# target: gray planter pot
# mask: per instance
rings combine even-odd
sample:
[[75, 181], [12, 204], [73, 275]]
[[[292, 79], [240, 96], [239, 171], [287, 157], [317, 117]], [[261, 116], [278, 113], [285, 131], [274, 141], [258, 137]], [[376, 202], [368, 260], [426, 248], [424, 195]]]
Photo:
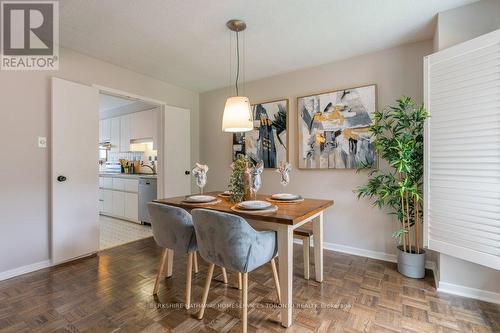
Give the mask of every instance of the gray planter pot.
[[412, 278], [423, 278], [425, 275], [425, 251], [421, 250], [422, 253], [418, 254], [414, 253], [410, 253], [404, 252], [402, 246], [398, 246], [398, 255], [397, 259], [398, 265], [398, 272], [405, 276]]

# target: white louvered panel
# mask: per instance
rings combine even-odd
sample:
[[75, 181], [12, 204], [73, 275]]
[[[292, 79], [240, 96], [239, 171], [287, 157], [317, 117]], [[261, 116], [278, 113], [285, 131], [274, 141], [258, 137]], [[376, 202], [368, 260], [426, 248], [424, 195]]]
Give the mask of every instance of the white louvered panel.
[[[438, 61], [433, 64], [433, 71], [429, 74], [431, 78], [441, 75], [445, 75], [458, 66], [462, 66], [473, 65], [481, 62], [495, 57], [500, 49], [500, 45], [498, 43], [494, 43], [490, 45], [465, 52], [460, 55], [456, 57], [449, 57], [444, 61]], [[442, 51], [437, 53], [443, 53]]]
[[500, 249], [492, 244], [487, 240], [480, 241], [479, 239], [467, 234], [452, 231], [447, 228], [438, 228], [433, 225], [429, 227], [430, 229], [430, 234], [434, 236], [438, 240], [446, 242], [451, 242], [454, 244], [460, 244], [460, 246], [482, 252], [486, 255], [500, 256]]
[[446, 216], [441, 215], [437, 213], [432, 212], [432, 216], [435, 223], [443, 223], [444, 220], [448, 224], [453, 228], [453, 226], [457, 226], [470, 229], [471, 231], [475, 230], [479, 231], [483, 231], [489, 234], [488, 238], [500, 235], [500, 227], [493, 225], [494, 220], [490, 225], [482, 223], [476, 223], [467, 218], [462, 216], [450, 218]]
[[424, 66], [424, 83], [425, 105], [430, 115], [426, 128], [425, 137], [424, 199], [424, 243], [431, 249], [474, 262], [500, 269], [500, 30], [425, 57]]
[[[500, 99], [485, 103], [483, 103], [479, 106], [470, 106], [472, 105], [462, 106], [441, 108], [441, 110], [436, 107], [436, 111], [433, 115], [433, 122], [436, 122], [450, 120], [473, 119], [485, 116], [495, 115], [497, 110], [500, 105]], [[453, 114], [449, 114], [451, 113], [445, 111], [453, 111]], [[475, 110], [472, 114], [471, 109]]]

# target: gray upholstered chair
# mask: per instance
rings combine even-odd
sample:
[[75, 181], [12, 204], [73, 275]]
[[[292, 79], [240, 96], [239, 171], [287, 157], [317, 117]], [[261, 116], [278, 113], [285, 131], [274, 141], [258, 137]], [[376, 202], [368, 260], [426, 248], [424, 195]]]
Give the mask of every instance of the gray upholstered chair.
[[[173, 260], [173, 251], [188, 255], [185, 276], [186, 280], [185, 293], [185, 302], [186, 308], [190, 307], [191, 282], [193, 265], [194, 264], [195, 273], [199, 272], [196, 258], [197, 242], [191, 215], [182, 208], [152, 202], [148, 204], [148, 210], [150, 215], [154, 238], [158, 246], [163, 248], [160, 264], [155, 283], [153, 294], [157, 295], [160, 280], [168, 260]], [[224, 283], [227, 283], [227, 275], [224, 267], [222, 271]], [[167, 276], [171, 276], [173, 272], [167, 272]]]
[[209, 267], [203, 294], [201, 306], [198, 318], [203, 318], [214, 267], [216, 265], [238, 272], [242, 274], [242, 322], [243, 332], [246, 332], [247, 326], [248, 273], [269, 262], [271, 263], [279, 303], [280, 297], [278, 276], [274, 259], [277, 253], [277, 236], [275, 231], [257, 231], [250, 226], [246, 220], [236, 215], [203, 209], [194, 209], [192, 213], [194, 226], [198, 243], [198, 251], [202, 258], [209, 263]]

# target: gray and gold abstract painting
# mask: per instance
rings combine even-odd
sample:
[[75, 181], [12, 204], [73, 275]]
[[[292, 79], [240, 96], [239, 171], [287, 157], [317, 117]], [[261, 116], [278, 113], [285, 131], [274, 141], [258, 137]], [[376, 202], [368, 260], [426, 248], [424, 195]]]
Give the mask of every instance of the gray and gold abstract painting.
[[365, 86], [298, 98], [297, 105], [298, 110], [299, 168], [308, 169], [345, 169], [356, 168], [362, 164], [372, 166], [375, 162], [375, 148], [369, 130], [376, 107], [376, 85]]

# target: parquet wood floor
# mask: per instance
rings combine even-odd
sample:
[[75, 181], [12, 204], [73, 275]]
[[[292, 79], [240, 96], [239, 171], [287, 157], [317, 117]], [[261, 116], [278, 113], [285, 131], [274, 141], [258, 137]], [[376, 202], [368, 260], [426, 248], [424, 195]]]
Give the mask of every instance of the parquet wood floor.
[[[198, 321], [195, 316], [200, 299], [207, 267], [200, 258], [200, 273], [193, 274], [192, 301], [195, 306], [188, 311], [182, 308], [184, 284], [185, 258], [176, 255], [173, 277], [162, 281], [158, 297], [154, 298], [151, 294], [161, 251], [150, 238], [103, 251], [97, 256], [28, 274], [23, 276], [0, 282], [0, 332], [239, 332], [240, 326], [238, 303], [240, 290], [236, 289], [237, 275], [229, 274], [230, 284], [225, 286], [220, 275], [214, 276], [208, 300], [212, 307], [206, 309], [204, 320]], [[500, 305], [435, 292], [432, 272], [421, 280], [407, 279], [396, 272], [395, 264], [325, 250], [324, 266], [325, 280], [322, 284], [302, 279], [302, 250], [297, 246], [295, 250], [294, 287], [294, 325], [287, 330], [280, 326], [271, 269], [267, 264], [249, 275], [249, 303], [254, 304], [249, 309], [249, 332], [440, 332], [500, 332]], [[221, 274], [217, 268], [214, 274]]]

